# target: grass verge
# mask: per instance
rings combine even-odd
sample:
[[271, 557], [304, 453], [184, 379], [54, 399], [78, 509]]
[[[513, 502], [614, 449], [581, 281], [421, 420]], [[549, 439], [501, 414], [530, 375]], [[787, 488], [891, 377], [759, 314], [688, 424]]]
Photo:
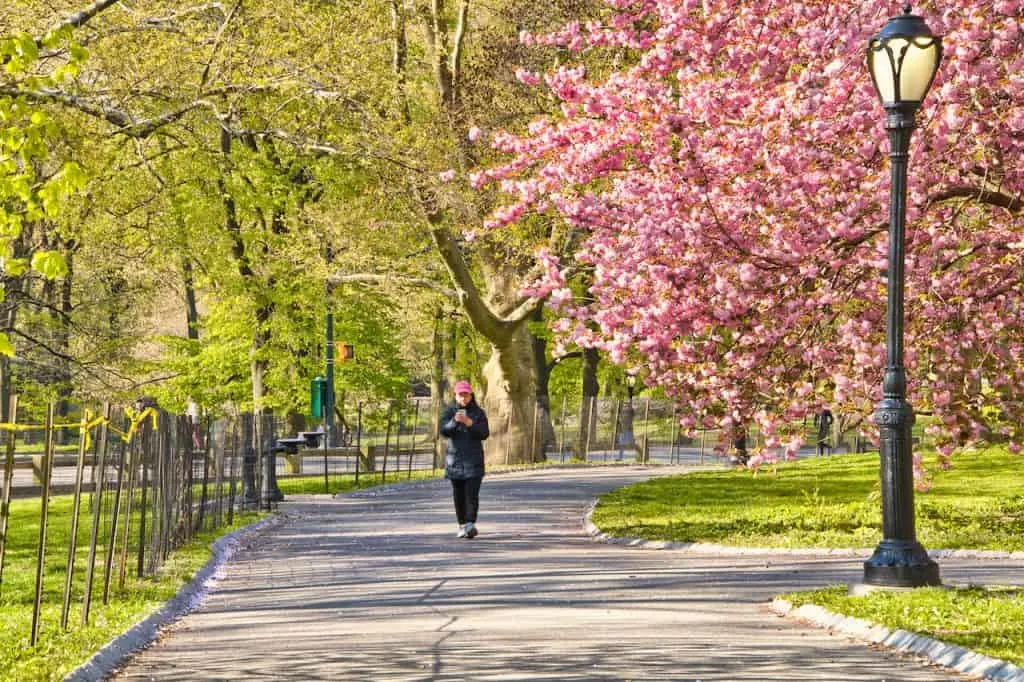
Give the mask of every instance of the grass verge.
[[860, 598], [847, 595], [847, 586], [835, 586], [815, 591], [780, 595], [796, 607], [808, 604], [815, 604], [836, 613], [859, 618], [894, 629], [904, 629], [1019, 665], [1024, 667], [1024, 590], [1016, 587], [976, 587], [949, 589], [923, 588], [908, 592], [873, 592]]
[[[808, 459], [782, 465], [775, 472], [752, 473], [741, 470], [696, 473], [655, 479], [618, 490], [600, 498], [592, 522], [611, 535], [684, 542], [706, 542], [726, 545], [789, 548], [873, 548], [880, 539], [881, 515], [878, 455], [867, 454]], [[950, 471], [933, 470], [934, 483], [931, 490], [914, 495], [918, 538], [927, 549], [952, 548], [1024, 551], [1024, 480], [1019, 475], [1022, 459], [996, 447], [986, 451], [958, 454]]]
[[[159, 608], [210, 559], [212, 540], [259, 518], [256, 514], [236, 514], [234, 525], [198, 534], [188, 543], [171, 554], [154, 577], [135, 578], [135, 546], [130, 547], [124, 588], [119, 586], [117, 558], [112, 571], [110, 597], [106, 605], [103, 601], [105, 547], [98, 546], [92, 587], [89, 626], [81, 625], [92, 518], [84, 499], [79, 524], [75, 565], [67, 631], [60, 628], [67, 558], [71, 535], [72, 495], [51, 497], [47, 532], [42, 604], [39, 626], [39, 639], [35, 647], [30, 646], [35, 586], [39, 524], [39, 499], [12, 501], [7, 551], [0, 593], [0, 681], [58, 680], [87, 660], [108, 642]], [[137, 516], [132, 523], [137, 529]], [[101, 534], [108, 532], [101, 525]]]

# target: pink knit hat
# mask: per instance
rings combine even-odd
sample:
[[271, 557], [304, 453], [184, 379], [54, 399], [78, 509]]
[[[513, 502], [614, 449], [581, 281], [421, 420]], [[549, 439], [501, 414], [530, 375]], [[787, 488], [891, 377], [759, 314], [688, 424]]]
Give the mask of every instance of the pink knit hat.
[[454, 389], [455, 393], [473, 393], [472, 388], [470, 382], [466, 380], [461, 380], [455, 383]]

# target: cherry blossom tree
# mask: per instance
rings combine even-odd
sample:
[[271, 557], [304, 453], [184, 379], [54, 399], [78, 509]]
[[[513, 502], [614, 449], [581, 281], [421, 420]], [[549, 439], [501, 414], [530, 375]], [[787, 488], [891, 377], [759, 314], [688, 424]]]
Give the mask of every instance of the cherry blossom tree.
[[[796, 424], [823, 405], [861, 416], [868, 434], [884, 365], [889, 166], [883, 113], [864, 64], [866, 43], [900, 7], [889, 1], [608, 0], [611, 10], [603, 23], [573, 23], [553, 35], [522, 35], [526, 43], [561, 45], [581, 58], [546, 74], [519, 71], [520, 81], [545, 85], [561, 104], [561, 116], [536, 119], [523, 134], [495, 133], [493, 146], [510, 155], [508, 161], [473, 178], [478, 187], [496, 183], [510, 198], [487, 222], [490, 229], [504, 228], [538, 212], [555, 214], [582, 234], [572, 260], [545, 253], [547, 273], [529, 293], [549, 298], [563, 315], [557, 326], [561, 343], [601, 348], [671, 396], [685, 408], [684, 426], [722, 426], [730, 434], [756, 423], [768, 446], [750, 460], [753, 465], [794, 453], [803, 436]], [[926, 1], [915, 9], [944, 40], [945, 58], [919, 117], [911, 152], [907, 231], [905, 356], [911, 405], [936, 415], [931, 430], [945, 464], [956, 446], [982, 439], [1004, 438], [1017, 453], [1024, 441], [1024, 282], [1021, 275], [1024, 232], [1020, 195], [1024, 187], [1024, 41], [1021, 3], [1004, 0]], [[569, 268], [591, 269], [593, 305], [578, 305], [565, 279]], [[592, 76], [581, 63], [588, 51], [613, 49], [621, 58], [619, 70]]]

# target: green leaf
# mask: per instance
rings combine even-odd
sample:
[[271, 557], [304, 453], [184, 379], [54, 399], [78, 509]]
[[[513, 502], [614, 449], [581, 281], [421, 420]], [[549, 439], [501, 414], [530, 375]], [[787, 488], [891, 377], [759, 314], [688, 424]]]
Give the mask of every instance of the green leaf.
[[88, 52], [86, 48], [76, 43], [70, 43], [70, 54], [73, 61], [80, 62], [85, 61], [88, 57]]
[[26, 32], [17, 37], [17, 48], [20, 55], [23, 56], [26, 62], [35, 62], [38, 58], [38, 48], [34, 38]]
[[13, 357], [15, 353], [15, 348], [5, 333], [0, 333], [0, 354], [10, 357]]
[[43, 275], [48, 279], [54, 279], [66, 275], [68, 271], [68, 267], [63, 255], [55, 251], [38, 251], [32, 255], [32, 268]]
[[21, 258], [12, 258], [3, 260], [3, 268], [6, 274], [10, 276], [18, 276], [24, 274], [27, 270], [29, 266], [27, 259]]
[[69, 193], [81, 190], [86, 185], [88, 178], [86, 171], [76, 162], [69, 162], [65, 164], [60, 173], [66, 181], [66, 186]]

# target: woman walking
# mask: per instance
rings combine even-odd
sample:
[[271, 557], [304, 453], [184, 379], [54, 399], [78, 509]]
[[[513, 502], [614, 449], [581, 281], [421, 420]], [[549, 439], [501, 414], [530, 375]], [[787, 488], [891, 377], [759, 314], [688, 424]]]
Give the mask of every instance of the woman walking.
[[458, 538], [473, 539], [478, 533], [476, 523], [479, 504], [479, 492], [484, 473], [484, 461], [483, 442], [490, 435], [486, 414], [476, 401], [469, 381], [462, 380], [455, 383], [455, 402], [447, 408], [441, 419], [440, 434], [448, 439], [445, 462], [445, 477], [451, 481], [457, 519], [459, 526]]

